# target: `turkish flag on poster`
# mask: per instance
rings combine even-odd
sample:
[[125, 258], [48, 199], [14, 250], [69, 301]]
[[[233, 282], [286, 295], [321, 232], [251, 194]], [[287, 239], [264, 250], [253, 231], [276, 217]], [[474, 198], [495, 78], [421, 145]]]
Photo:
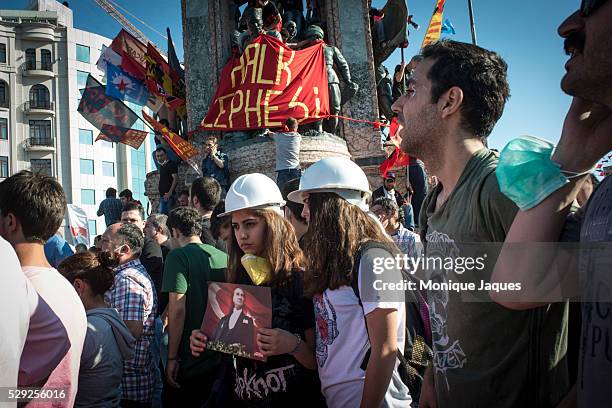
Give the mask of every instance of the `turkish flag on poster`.
[[82, 243], [89, 247], [89, 232], [88, 219], [87, 215], [83, 209], [73, 204], [67, 204], [67, 211], [70, 231], [75, 245], [81, 243]]
[[261, 35], [248, 45], [240, 58], [232, 58], [222, 71], [219, 86], [206, 116], [201, 123], [200, 130], [230, 131], [281, 127], [288, 117], [294, 117], [300, 123], [307, 123], [325, 118], [330, 113], [329, 104], [327, 74], [324, 56], [324, 43], [321, 42], [303, 50], [294, 51], [276, 38], [266, 35]]

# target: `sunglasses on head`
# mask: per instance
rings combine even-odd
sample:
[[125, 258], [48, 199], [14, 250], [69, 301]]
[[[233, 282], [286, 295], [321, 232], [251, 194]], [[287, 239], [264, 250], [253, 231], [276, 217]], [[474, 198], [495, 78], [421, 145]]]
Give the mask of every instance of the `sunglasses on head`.
[[586, 18], [587, 17], [595, 12], [600, 6], [604, 4], [607, 0], [582, 0], [581, 3], [580, 12], [581, 16]]
[[393, 178], [388, 178], [384, 181], [389, 182], [394, 182], [397, 180]]

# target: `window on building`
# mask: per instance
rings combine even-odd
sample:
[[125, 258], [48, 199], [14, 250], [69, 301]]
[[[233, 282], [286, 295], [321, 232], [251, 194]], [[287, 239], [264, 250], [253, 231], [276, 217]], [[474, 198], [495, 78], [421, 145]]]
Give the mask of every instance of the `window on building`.
[[102, 163], [102, 170], [103, 176], [110, 177], [114, 177], [115, 175], [114, 162], [110, 162], [104, 161]]
[[41, 52], [41, 69], [44, 70], [48, 71], [52, 71], [52, 61], [51, 52], [50, 50], [42, 49]]
[[5, 178], [9, 177], [8, 162], [8, 157], [6, 156], [0, 156], [0, 178]]
[[79, 138], [80, 144], [89, 145], [93, 145], [93, 134], [92, 130], [86, 129], [79, 129]]
[[0, 107], [5, 107], [6, 109], [9, 105], [8, 103], [9, 99], [8, 84], [4, 81], [0, 80]]
[[85, 159], [80, 159], [80, 170], [81, 174], [88, 175], [93, 175], [94, 173], [94, 162], [93, 160]]
[[76, 60], [79, 61], [87, 63], [91, 62], [90, 61], [90, 48], [87, 46], [76, 44]]
[[97, 235], [97, 225], [96, 220], [88, 220], [89, 234], [94, 236]]
[[95, 190], [91, 189], [81, 189], [81, 203], [85, 205], [95, 205]]
[[0, 140], [8, 140], [8, 122], [7, 118], [0, 118]]
[[52, 171], [51, 163], [51, 159], [31, 159], [30, 162], [31, 166], [31, 170], [32, 172], [44, 174], [49, 176], [53, 176]]
[[51, 124], [51, 120], [29, 120], [30, 136], [30, 145], [48, 146], [52, 146]]
[[2, 43], [0, 43], [0, 63], [6, 64], [7, 63], [6, 44]]
[[50, 99], [50, 95], [49, 91], [45, 86], [40, 84], [35, 84], [30, 90], [30, 99], [29, 97], [30, 108], [50, 109], [51, 105]]
[[82, 71], [77, 70], [77, 87], [80, 91], [81, 90], [85, 88], [87, 83], [87, 79], [89, 74], [88, 72]]
[[103, 141], [100, 141], [102, 147], [112, 149], [115, 147], [114, 144], [114, 143], [102, 140]]
[[25, 54], [25, 58], [26, 70], [32, 70], [36, 69], [36, 51], [37, 50], [29, 48], [31, 49], [26, 49]]

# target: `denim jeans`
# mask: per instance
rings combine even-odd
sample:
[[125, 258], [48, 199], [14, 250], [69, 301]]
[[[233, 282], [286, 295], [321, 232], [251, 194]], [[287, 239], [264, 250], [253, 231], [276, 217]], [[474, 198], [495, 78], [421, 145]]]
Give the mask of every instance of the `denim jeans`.
[[154, 365], [155, 375], [155, 382], [152, 403], [152, 408], [162, 408], [161, 399], [163, 387], [163, 382], [162, 375], [164, 374], [160, 367], [160, 361], [162, 344], [163, 326], [161, 319], [158, 316], [155, 321], [155, 331], [150, 348]]
[[414, 231], [415, 227], [414, 217], [412, 205], [410, 204], [403, 204], [402, 208], [404, 212], [404, 227], [410, 230], [410, 231]]
[[297, 168], [298, 169], [286, 169], [277, 171], [277, 175], [276, 182], [277, 185], [281, 191], [285, 183], [295, 178], [301, 177], [302, 173], [301, 169]]
[[174, 208], [176, 199], [176, 195], [172, 194], [168, 199], [169, 200], [165, 201], [162, 195], [160, 198], [160, 204], [159, 213], [162, 214], [168, 215], [170, 211]]

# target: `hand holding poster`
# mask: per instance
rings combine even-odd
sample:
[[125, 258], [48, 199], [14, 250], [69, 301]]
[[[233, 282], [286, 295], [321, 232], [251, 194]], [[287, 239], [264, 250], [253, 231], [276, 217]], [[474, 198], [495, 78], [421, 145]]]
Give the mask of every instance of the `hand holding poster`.
[[264, 287], [212, 282], [208, 286], [208, 303], [201, 330], [207, 336], [206, 349], [214, 350], [243, 357], [264, 361], [266, 360], [256, 342], [256, 328], [270, 328], [272, 323], [271, 300], [271, 291], [269, 287]]
[[208, 112], [201, 124], [201, 130], [229, 131], [281, 127], [288, 117], [294, 117], [301, 123], [308, 123], [325, 117], [330, 114], [327, 75], [323, 46], [323, 42], [299, 51], [294, 51], [276, 38], [263, 34], [248, 45], [239, 59], [233, 58], [224, 68], [221, 74], [220, 83]]

